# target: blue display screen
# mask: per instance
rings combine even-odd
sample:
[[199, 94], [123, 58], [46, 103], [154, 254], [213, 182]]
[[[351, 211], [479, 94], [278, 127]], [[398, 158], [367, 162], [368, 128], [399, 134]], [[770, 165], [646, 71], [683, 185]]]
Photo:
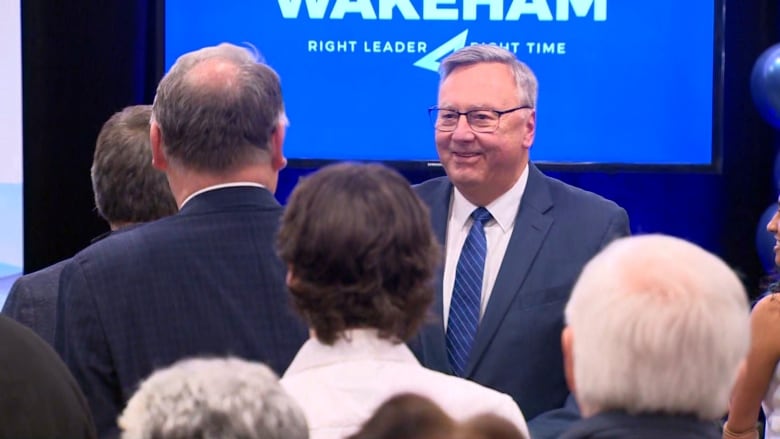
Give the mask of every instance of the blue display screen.
[[713, 155], [716, 92], [716, 7], [713, 1], [693, 0], [281, 0], [230, 1], [200, 0], [165, 0], [165, 64], [168, 69], [181, 53], [224, 42], [252, 44], [281, 76], [290, 125], [284, 151], [289, 159], [400, 161], [437, 161], [433, 131], [426, 109], [437, 102], [438, 61], [457, 48], [476, 43], [494, 43], [508, 48], [533, 69], [539, 80], [536, 140], [530, 155], [537, 162], [654, 165], [711, 165], [716, 159]]

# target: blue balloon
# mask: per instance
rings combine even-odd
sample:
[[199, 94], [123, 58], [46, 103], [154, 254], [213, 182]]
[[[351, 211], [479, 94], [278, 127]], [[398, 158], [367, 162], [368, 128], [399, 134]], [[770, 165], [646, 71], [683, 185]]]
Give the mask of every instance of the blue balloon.
[[751, 92], [754, 102], [763, 118], [776, 128], [780, 128], [780, 44], [775, 44], [763, 52], [756, 61], [753, 68], [751, 78]]
[[778, 210], [778, 205], [774, 202], [762, 214], [757, 227], [756, 236], [756, 247], [758, 255], [764, 268], [768, 272], [775, 268], [775, 258], [774, 247], [776, 243], [775, 236], [766, 230], [766, 226], [772, 217]]

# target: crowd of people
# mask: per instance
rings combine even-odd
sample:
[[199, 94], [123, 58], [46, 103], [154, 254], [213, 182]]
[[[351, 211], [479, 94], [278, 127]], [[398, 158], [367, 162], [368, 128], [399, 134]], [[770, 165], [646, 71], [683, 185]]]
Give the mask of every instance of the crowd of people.
[[[780, 437], [779, 343], [780, 300], [770, 295], [759, 303], [751, 318], [745, 289], [731, 269], [716, 256], [683, 239], [660, 235], [631, 236], [627, 212], [615, 203], [545, 175], [529, 159], [536, 132], [537, 78], [513, 53], [493, 45], [472, 45], [454, 52], [442, 61], [437, 105], [429, 109], [438, 154], [446, 175], [414, 186], [394, 170], [379, 164], [342, 163], [326, 166], [298, 183], [285, 207], [274, 198], [279, 172], [285, 167], [284, 144], [288, 123], [278, 74], [250, 49], [225, 43], [182, 55], [160, 82], [153, 105], [129, 107], [108, 119], [97, 140], [92, 175], [96, 207], [112, 231], [67, 260], [17, 280], [0, 316], [0, 339], [5, 352], [0, 361], [0, 436], [139, 439], [220, 438], [358, 439], [757, 438], [757, 416], [763, 399], [767, 413], [767, 437]], [[780, 239], [780, 214], [766, 228]], [[732, 401], [728, 423], [720, 424]]]

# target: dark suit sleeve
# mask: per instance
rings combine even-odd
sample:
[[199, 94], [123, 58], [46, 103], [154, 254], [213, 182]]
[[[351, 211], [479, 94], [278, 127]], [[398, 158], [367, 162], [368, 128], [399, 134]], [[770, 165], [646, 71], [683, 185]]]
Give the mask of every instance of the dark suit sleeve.
[[631, 233], [629, 225], [629, 219], [627, 213], [624, 208], [619, 208], [612, 216], [604, 234], [602, 238], [600, 248], [604, 248], [612, 241], [619, 238], [629, 236]]
[[122, 406], [115, 373], [102, 325], [89, 283], [78, 260], [74, 260], [67, 264], [61, 275], [58, 299], [58, 315], [55, 336], [55, 346], [78, 383], [87, 399], [95, 421], [99, 437], [115, 437], [118, 431], [116, 421], [119, 412]]
[[[560, 437], [572, 424], [580, 419], [581, 415], [575, 399], [573, 395], [569, 394], [563, 407], [545, 412], [537, 416], [527, 423], [533, 439], [551, 439]], [[627, 213], [624, 209], [619, 208], [612, 215], [609, 222], [602, 235], [599, 245], [600, 249], [605, 247], [611, 242], [616, 239], [630, 235], [629, 219]]]
[[581, 419], [581, 415], [573, 395], [569, 394], [563, 407], [558, 409], [547, 411], [537, 416], [527, 423], [532, 439], [557, 439], [576, 422]]
[[34, 321], [30, 307], [26, 306], [25, 299], [26, 295], [30, 292], [26, 289], [22, 276], [15, 281], [10, 290], [5, 303], [2, 309], [2, 314], [7, 316], [24, 325], [31, 328], [34, 327]]

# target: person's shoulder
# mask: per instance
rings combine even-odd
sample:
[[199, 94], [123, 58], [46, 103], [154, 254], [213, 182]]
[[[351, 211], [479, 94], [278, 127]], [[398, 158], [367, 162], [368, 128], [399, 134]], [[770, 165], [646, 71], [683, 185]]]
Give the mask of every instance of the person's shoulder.
[[441, 210], [445, 209], [449, 202], [450, 197], [452, 193], [452, 182], [445, 176], [430, 179], [418, 184], [411, 186], [418, 196], [429, 208]]
[[603, 211], [620, 211], [624, 209], [613, 201], [593, 192], [572, 185], [550, 176], [544, 175], [543, 176], [554, 198], [558, 201], [564, 200], [569, 203], [585, 206]]
[[755, 322], [762, 322], [778, 326], [780, 329], [780, 293], [771, 293], [760, 299], [755, 305], [751, 313], [751, 319]]
[[71, 259], [67, 259], [20, 277], [13, 284], [8, 294], [7, 304], [14, 302], [25, 301], [36, 302], [42, 300], [50, 299], [52, 294], [56, 294], [56, 286], [58, 285], [61, 272]]
[[440, 386], [443, 388], [447, 388], [465, 397], [472, 397], [476, 400], [501, 404], [514, 401], [509, 395], [503, 393], [470, 380], [450, 375], [423, 367], [425, 376], [420, 377], [435, 386]]
[[415, 191], [420, 195], [424, 195], [431, 194], [435, 193], [439, 191], [449, 190], [451, 187], [451, 183], [449, 179], [445, 176], [441, 176], [423, 181], [423, 182], [416, 184], [412, 186]]
[[139, 248], [139, 243], [148, 242], [153, 243], [162, 239], [166, 239], [176, 234], [179, 229], [174, 223], [176, 215], [167, 217], [145, 223], [136, 224], [124, 227], [111, 233], [107, 236], [94, 242], [76, 254], [72, 259], [78, 262], [82, 261], [86, 258], [92, 258], [109, 254], [125, 255], [129, 257]]
[[54, 264], [43, 268], [34, 272], [18, 277], [12, 287], [12, 289], [23, 288], [38, 285], [41, 283], [49, 283], [54, 282], [56, 283], [63, 268], [66, 266], [70, 259], [65, 259]]
[[[449, 375], [425, 368], [427, 376], [421, 376], [429, 386], [429, 395], [447, 411], [452, 415], [462, 415], [471, 416], [485, 412], [492, 412], [508, 419], [519, 428], [527, 433], [527, 426], [522, 412], [512, 397], [499, 391], [467, 379]], [[438, 397], [441, 394], [443, 398]]]

